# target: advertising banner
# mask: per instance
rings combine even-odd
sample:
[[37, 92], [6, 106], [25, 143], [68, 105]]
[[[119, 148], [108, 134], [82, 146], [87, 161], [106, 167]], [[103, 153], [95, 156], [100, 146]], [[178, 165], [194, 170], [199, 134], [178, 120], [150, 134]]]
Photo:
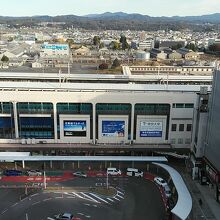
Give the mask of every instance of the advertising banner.
[[142, 121], [140, 123], [140, 137], [162, 137], [163, 125], [163, 123], [161, 122]]
[[125, 121], [102, 121], [102, 136], [105, 137], [124, 137], [125, 135]]
[[64, 132], [64, 136], [69, 136], [82, 137], [86, 137], [86, 121], [84, 120], [70, 120], [72, 121], [67, 120], [69, 121], [64, 121], [63, 123], [64, 129], [63, 127]]

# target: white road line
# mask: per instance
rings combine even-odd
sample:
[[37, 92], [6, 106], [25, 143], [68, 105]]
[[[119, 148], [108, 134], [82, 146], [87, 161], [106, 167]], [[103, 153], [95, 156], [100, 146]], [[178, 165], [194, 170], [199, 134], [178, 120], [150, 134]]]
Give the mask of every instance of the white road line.
[[87, 206], [91, 206], [91, 205], [87, 203], [82, 203]]
[[88, 193], [93, 196], [106, 203], [109, 204], [108, 202], [100, 197], [93, 193]]
[[31, 205], [35, 205], [40, 203], [40, 201], [36, 202]]
[[84, 216], [84, 214], [82, 213], [78, 213], [76, 214]]
[[119, 191], [117, 191], [117, 195], [119, 193], [123, 195], [126, 193]]
[[119, 201], [121, 200], [115, 197], [112, 197], [115, 199]]
[[47, 216], [47, 220], [55, 220], [55, 219], [48, 217]]
[[62, 199], [64, 197], [55, 197], [55, 199]]
[[[28, 198], [29, 197], [26, 197], [21, 200], [19, 201], [22, 202]], [[28, 199], [31, 200], [31, 198]]]
[[116, 187], [116, 189], [123, 191], [125, 190], [119, 187]]
[[19, 203], [16, 203], [11, 206], [12, 207], [13, 207], [17, 205]]
[[73, 199], [76, 197], [74, 196], [68, 196], [65, 198]]
[[93, 207], [97, 207], [97, 205], [93, 205]]
[[110, 198], [107, 198], [109, 201], [113, 202], [115, 201]]
[[84, 216], [87, 218], [91, 218], [91, 216], [87, 215]]
[[47, 198], [42, 201], [48, 201], [53, 199], [51, 198]]
[[29, 197], [33, 197], [40, 194], [38, 193], [32, 195]]
[[0, 213], [3, 214], [9, 210], [7, 209], [6, 209], [2, 212]]
[[71, 193], [78, 197], [82, 199], [85, 199], [83, 197], [78, 194], [74, 192]]
[[82, 192], [80, 193], [85, 197], [86, 197], [91, 200], [97, 203], [101, 203], [92, 197]]
[[124, 197], [117, 194], [115, 197], [120, 197], [118, 198], [124, 199]]

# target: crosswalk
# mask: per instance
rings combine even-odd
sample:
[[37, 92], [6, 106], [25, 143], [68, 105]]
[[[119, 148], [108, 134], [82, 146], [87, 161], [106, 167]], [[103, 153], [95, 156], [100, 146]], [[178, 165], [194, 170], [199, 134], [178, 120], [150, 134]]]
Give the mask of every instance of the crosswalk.
[[103, 204], [110, 205], [114, 203], [118, 202], [124, 199], [125, 195], [125, 192], [117, 189], [117, 192], [115, 196], [113, 197], [107, 197], [101, 196], [97, 194], [90, 192], [65, 192], [64, 195], [66, 195], [67, 198], [77, 198], [82, 200], [86, 200], [97, 204]]

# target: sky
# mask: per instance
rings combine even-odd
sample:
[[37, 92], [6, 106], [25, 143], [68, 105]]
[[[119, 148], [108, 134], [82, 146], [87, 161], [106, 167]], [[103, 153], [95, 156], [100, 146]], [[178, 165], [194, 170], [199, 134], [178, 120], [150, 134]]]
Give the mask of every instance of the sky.
[[46, 15], [52, 15], [50, 16], [71, 14], [78, 15], [84, 15], [97, 13], [110, 12], [118, 12], [120, 11], [130, 13], [138, 13], [146, 15], [155, 16], [177, 16], [200, 15], [216, 13], [220, 13], [220, 0], [1, 0], [0, 9], [0, 16], [23, 16]]

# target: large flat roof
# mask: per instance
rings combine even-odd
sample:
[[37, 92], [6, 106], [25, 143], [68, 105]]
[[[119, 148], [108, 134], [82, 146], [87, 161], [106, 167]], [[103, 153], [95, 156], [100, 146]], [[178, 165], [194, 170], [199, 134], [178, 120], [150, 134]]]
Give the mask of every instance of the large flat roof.
[[[202, 85], [177, 85], [155, 84], [137, 84], [105, 83], [59, 83], [37, 82], [11, 82], [5, 81], [7, 82], [0, 82], [0, 87], [3, 91], [5, 89], [28, 90], [56, 90], [79, 91], [138, 91], [170, 91], [179, 92], [177, 91], [183, 92], [181, 91], [190, 92], [199, 92]], [[207, 85], [209, 91], [211, 90], [211, 86]]]

